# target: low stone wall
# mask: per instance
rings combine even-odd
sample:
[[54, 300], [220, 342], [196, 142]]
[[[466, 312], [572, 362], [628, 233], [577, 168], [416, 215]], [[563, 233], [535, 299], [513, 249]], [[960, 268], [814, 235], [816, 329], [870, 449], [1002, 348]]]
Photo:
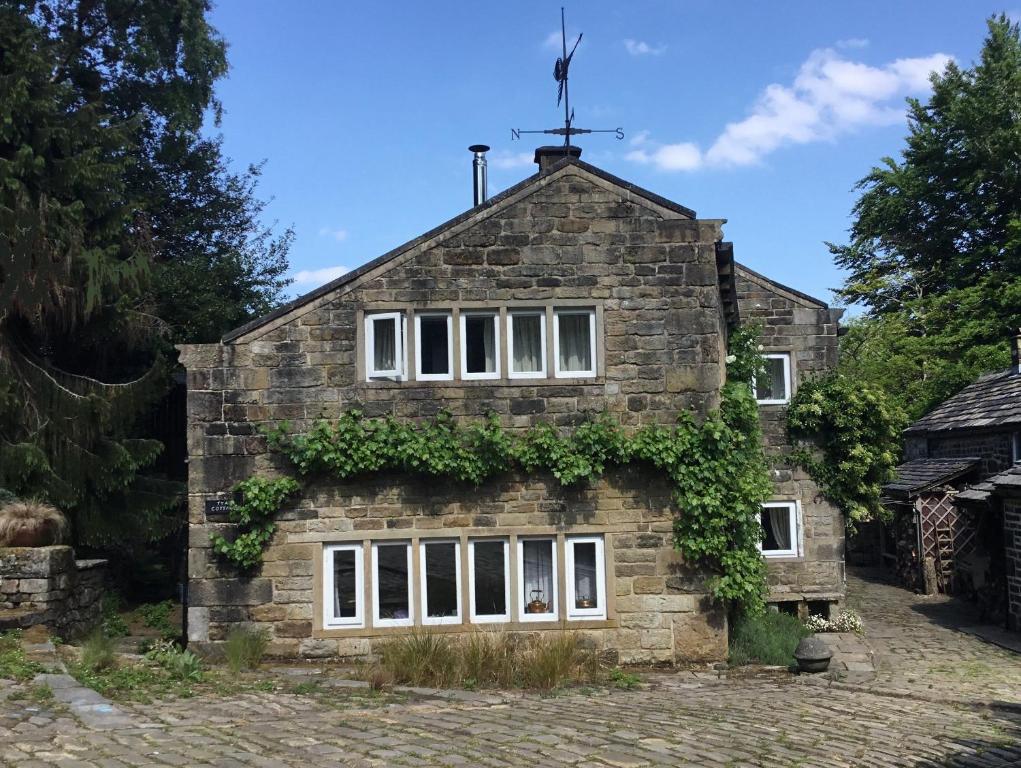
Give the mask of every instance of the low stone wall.
[[101, 599], [105, 588], [106, 572], [106, 560], [76, 560], [71, 546], [50, 546], [33, 548], [0, 548], [0, 629], [25, 628], [39, 624], [46, 626], [61, 636], [70, 637], [86, 632], [98, 623], [101, 617]]

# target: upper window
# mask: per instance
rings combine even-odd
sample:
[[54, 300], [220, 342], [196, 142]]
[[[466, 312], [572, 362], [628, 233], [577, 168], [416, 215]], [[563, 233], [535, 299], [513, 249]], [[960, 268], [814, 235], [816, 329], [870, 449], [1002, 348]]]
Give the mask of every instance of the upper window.
[[465, 379], [495, 379], [500, 377], [500, 340], [498, 314], [492, 313], [462, 312], [460, 316], [461, 376]]
[[366, 369], [368, 378], [403, 378], [405, 373], [404, 339], [406, 334], [406, 325], [403, 314], [399, 312], [368, 314], [365, 319], [366, 355]]
[[1012, 459], [1014, 464], [1021, 463], [1021, 432], [1014, 432], [1012, 436]]
[[512, 312], [508, 314], [508, 337], [510, 364], [509, 377], [514, 378], [546, 378], [546, 347], [545, 314], [537, 311], [531, 312]]
[[329, 627], [360, 627], [364, 625], [363, 610], [363, 576], [362, 545], [360, 544], [327, 546], [324, 551], [324, 626]]
[[373, 622], [375, 627], [402, 626], [410, 626], [413, 622], [412, 584], [411, 580], [412, 566], [412, 555], [410, 543], [374, 543], [372, 547], [373, 565]]
[[423, 313], [415, 315], [416, 353], [416, 377], [421, 380], [448, 380], [453, 378], [453, 364], [452, 321], [450, 313], [434, 314]]
[[763, 504], [760, 516], [763, 533], [763, 537], [760, 546], [763, 555], [767, 557], [796, 557], [799, 553], [799, 523], [798, 506], [796, 502], [769, 502]]
[[554, 315], [554, 353], [555, 375], [558, 378], [591, 377], [596, 375], [595, 366], [596, 351], [595, 344], [595, 310], [557, 310]]
[[762, 404], [784, 404], [789, 402], [791, 390], [790, 384], [791, 378], [790, 353], [771, 353], [764, 355], [765, 374], [754, 379], [753, 384], [757, 401]]
[[510, 617], [509, 541], [505, 539], [479, 539], [469, 541], [469, 592], [471, 621], [478, 623], [507, 622]]
[[518, 595], [520, 607], [520, 621], [538, 621], [555, 619], [557, 615], [557, 573], [556, 540], [552, 538], [523, 538], [518, 540]]
[[430, 540], [421, 542], [420, 549], [422, 584], [422, 601], [423, 623], [427, 625], [461, 623], [460, 556], [460, 546], [458, 541]]
[[569, 618], [590, 619], [606, 619], [605, 590], [605, 570], [603, 552], [603, 539], [600, 535], [591, 537], [569, 537], [566, 541], [565, 560], [567, 580], [567, 609]]

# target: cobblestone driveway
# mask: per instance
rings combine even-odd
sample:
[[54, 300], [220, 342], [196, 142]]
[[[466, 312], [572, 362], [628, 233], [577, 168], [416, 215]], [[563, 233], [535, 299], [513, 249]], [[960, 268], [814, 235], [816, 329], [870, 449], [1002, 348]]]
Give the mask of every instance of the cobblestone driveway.
[[212, 765], [219, 766], [551, 765], [864, 766], [1021, 766], [1021, 704], [1021, 662], [1021, 658], [953, 629], [955, 611], [944, 601], [922, 599], [880, 584], [851, 579], [851, 599], [864, 614], [879, 664], [878, 678], [866, 686], [807, 684], [785, 675], [721, 679], [690, 674], [656, 675], [645, 690], [588, 692], [549, 698], [530, 696], [467, 696], [447, 701], [421, 697], [390, 706], [367, 706], [348, 689], [338, 688], [326, 698], [263, 693], [122, 707], [132, 724], [99, 731], [41, 709], [30, 711], [23, 702], [0, 702], [0, 760], [20, 768], [42, 766]]

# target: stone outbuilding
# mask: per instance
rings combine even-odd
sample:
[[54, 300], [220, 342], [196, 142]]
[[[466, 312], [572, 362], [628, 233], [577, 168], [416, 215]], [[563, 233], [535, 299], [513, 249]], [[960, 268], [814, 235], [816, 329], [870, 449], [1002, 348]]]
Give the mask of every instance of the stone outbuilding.
[[281, 469], [258, 428], [288, 420], [297, 432], [319, 416], [336, 417], [349, 409], [406, 420], [430, 418], [443, 409], [459, 420], [495, 414], [506, 429], [522, 430], [541, 421], [568, 428], [594, 412], [606, 412], [626, 429], [674, 422], [682, 409], [701, 417], [719, 405], [729, 333], [742, 319], [761, 322], [768, 375], [756, 384], [769, 451], [777, 458], [775, 495], [761, 512], [772, 602], [824, 609], [844, 596], [843, 520], [804, 473], [782, 465], [784, 407], [800, 381], [835, 364], [839, 311], [735, 263], [720, 220], [698, 219], [693, 211], [579, 160], [577, 147], [537, 150], [538, 173], [435, 229], [210, 344], [181, 346], [181, 361], [188, 371], [189, 523], [188, 634], [195, 646], [220, 642], [233, 625], [253, 624], [269, 630], [275, 655], [365, 656], [379, 640], [420, 627], [454, 633], [489, 627], [514, 632], [579, 630], [591, 645], [623, 663], [721, 660], [726, 655], [726, 615], [708, 596], [705, 575], [687, 566], [671, 540], [675, 510], [667, 481], [639, 468], [616, 469], [588, 488], [565, 490], [550, 477], [508, 475], [475, 489], [400, 476], [313, 482], [284, 510], [259, 570], [243, 577], [211, 551], [210, 533], [226, 530], [224, 503], [237, 481]]

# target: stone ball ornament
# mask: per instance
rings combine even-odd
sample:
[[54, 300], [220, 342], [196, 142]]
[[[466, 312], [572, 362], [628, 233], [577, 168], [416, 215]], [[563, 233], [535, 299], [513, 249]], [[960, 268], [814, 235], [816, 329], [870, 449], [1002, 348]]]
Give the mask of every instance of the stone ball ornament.
[[797, 662], [799, 673], [818, 673], [827, 671], [833, 653], [826, 642], [817, 636], [813, 635], [801, 640], [794, 653], [794, 657]]

